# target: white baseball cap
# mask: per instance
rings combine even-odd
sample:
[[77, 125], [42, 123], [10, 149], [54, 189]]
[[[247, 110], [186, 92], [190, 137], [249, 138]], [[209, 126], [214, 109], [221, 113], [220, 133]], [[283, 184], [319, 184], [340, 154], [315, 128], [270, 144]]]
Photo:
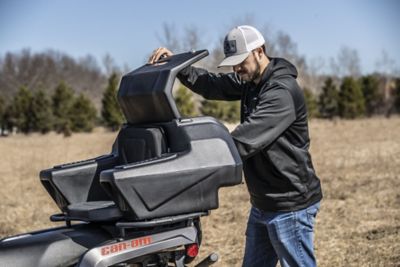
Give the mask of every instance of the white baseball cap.
[[227, 35], [224, 40], [224, 49], [225, 59], [217, 67], [228, 66], [234, 66], [239, 64], [245, 60], [252, 50], [253, 50], [264, 45], [265, 41], [263, 37], [259, 31], [255, 28], [251, 26], [245, 25], [234, 27]]

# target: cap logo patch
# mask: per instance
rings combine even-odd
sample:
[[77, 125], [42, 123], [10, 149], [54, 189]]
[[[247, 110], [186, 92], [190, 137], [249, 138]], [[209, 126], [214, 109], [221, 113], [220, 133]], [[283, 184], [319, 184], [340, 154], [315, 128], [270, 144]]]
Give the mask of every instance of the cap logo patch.
[[224, 53], [225, 55], [229, 55], [233, 54], [237, 52], [236, 44], [236, 40], [225, 40], [224, 45]]

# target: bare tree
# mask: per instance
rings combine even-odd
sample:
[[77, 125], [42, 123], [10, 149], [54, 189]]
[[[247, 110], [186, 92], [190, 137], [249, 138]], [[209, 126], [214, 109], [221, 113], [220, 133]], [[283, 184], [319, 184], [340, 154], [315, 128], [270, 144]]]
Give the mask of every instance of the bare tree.
[[81, 59], [77, 60], [65, 54], [56, 51], [50, 50], [38, 53], [32, 53], [27, 49], [17, 53], [8, 53], [1, 59], [0, 76], [0, 94], [9, 99], [12, 97], [21, 86], [25, 86], [30, 90], [34, 90], [41, 88], [50, 93], [63, 80], [78, 92], [84, 92], [99, 106], [101, 95], [101, 91], [106, 82], [106, 78], [102, 73], [94, 57], [89, 55]]
[[223, 49], [223, 38], [220, 38], [220, 41], [215, 43], [212, 49], [210, 49], [210, 55], [206, 60], [205, 65], [208, 70], [217, 73], [225, 73], [232, 72], [232, 68], [230, 67], [224, 67], [218, 68], [218, 66], [222, 61], [225, 57], [225, 55]]
[[290, 60], [295, 60], [298, 56], [297, 48], [297, 44], [293, 42], [291, 38], [288, 34], [281, 31], [279, 31], [276, 38], [276, 43], [277, 53], [282, 57], [286, 58]]
[[303, 74], [304, 75], [303, 80], [303, 86], [309, 89], [313, 94], [318, 95], [320, 94], [320, 91], [324, 83], [324, 79], [322, 71], [325, 65], [325, 63], [324, 59], [320, 57], [315, 57], [317, 58], [311, 58], [306, 65], [306, 69]]
[[127, 73], [131, 71], [133, 69], [126, 63], [125, 62], [122, 69], [122, 73]]
[[203, 43], [204, 40], [201, 39], [200, 31], [198, 27], [194, 26], [189, 26], [185, 28], [184, 33], [184, 37], [182, 41], [182, 48], [185, 50], [197, 50], [203, 48], [204, 44]]
[[299, 82], [302, 86], [309, 87], [306, 83], [307, 79], [307, 67], [306, 60], [304, 56], [299, 54], [297, 50], [297, 45], [291, 38], [288, 34], [282, 31], [278, 31], [275, 38], [270, 41], [274, 47], [274, 56], [282, 57], [286, 59], [296, 66], [299, 73]]
[[111, 56], [111, 55], [107, 53], [102, 59], [103, 66], [105, 70], [106, 76], [108, 77], [114, 73], [119, 73], [120, 71], [120, 70], [117, 65], [116, 65], [114, 60]]
[[272, 56], [276, 55], [277, 54], [276, 43], [276, 35], [272, 28], [272, 26], [268, 24], [266, 24], [261, 28], [261, 32], [265, 40], [265, 44], [267, 55]]
[[350, 48], [346, 46], [342, 46], [340, 49], [336, 59], [331, 59], [331, 69], [333, 73], [340, 77], [349, 76], [355, 77], [359, 77], [361, 74], [360, 59], [357, 50], [353, 49]]
[[340, 74], [341, 70], [340, 65], [336, 62], [335, 58], [331, 57], [329, 60], [330, 70], [331, 74], [337, 77], [338, 77], [342, 74]]
[[396, 64], [394, 60], [390, 57], [386, 50], [382, 50], [381, 55], [381, 56], [375, 63], [376, 68], [380, 74], [387, 76], [395, 76], [396, 72]]
[[174, 24], [164, 23], [162, 27], [162, 31], [161, 35], [157, 35], [160, 42], [163, 46], [167, 47], [173, 51], [176, 52], [180, 51], [181, 47], [179, 40], [179, 34], [178, 34]]
[[387, 118], [393, 112], [395, 100], [393, 96], [394, 94], [393, 90], [394, 88], [393, 83], [394, 85], [394, 78], [396, 74], [396, 66], [395, 62], [384, 49], [381, 53], [381, 57], [377, 60], [375, 64], [378, 71], [381, 77], [380, 82], [380, 88], [383, 95], [384, 104], [384, 108]]

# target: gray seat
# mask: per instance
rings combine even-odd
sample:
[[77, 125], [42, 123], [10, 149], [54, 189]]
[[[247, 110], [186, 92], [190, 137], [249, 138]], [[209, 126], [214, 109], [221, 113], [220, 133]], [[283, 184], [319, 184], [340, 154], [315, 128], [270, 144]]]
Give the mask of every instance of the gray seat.
[[69, 228], [65, 227], [52, 229], [39, 232], [25, 234], [7, 239], [0, 240], [0, 252], [1, 266], [49, 267], [52, 266], [75, 266], [84, 252], [112, 238], [111, 234], [100, 228], [94, 228], [87, 224], [78, 224]]

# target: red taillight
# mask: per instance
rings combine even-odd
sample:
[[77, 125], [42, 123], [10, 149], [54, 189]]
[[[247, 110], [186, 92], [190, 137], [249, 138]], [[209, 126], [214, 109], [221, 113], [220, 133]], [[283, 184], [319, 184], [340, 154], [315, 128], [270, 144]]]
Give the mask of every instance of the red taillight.
[[199, 247], [198, 244], [194, 243], [195, 244], [191, 244], [186, 247], [186, 255], [192, 258], [196, 257], [197, 256], [199, 251]]

